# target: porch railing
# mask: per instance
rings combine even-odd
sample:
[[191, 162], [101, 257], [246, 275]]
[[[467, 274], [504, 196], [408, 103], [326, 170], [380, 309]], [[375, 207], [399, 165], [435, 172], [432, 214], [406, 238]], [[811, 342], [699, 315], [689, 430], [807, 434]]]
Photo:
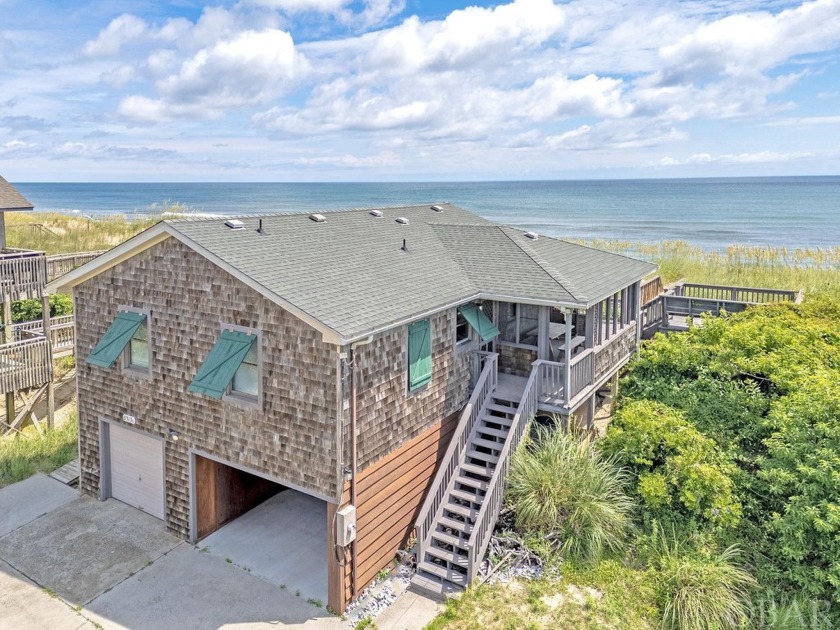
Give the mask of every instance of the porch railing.
[[[74, 315], [70, 315], [58, 316], [50, 318], [50, 339], [54, 356], [74, 352], [75, 334]], [[33, 321], [17, 323], [11, 325], [12, 336], [15, 341], [21, 341], [40, 338], [44, 337], [42, 320], [33, 320]]]
[[507, 439], [487, 488], [468, 543], [468, 565], [467, 583], [472, 582], [479, 567], [480, 560], [486, 551], [502, 505], [504, 485], [511, 457], [520, 443], [528, 423], [536, 413], [538, 404], [538, 368], [533, 368], [514, 416]]
[[6, 299], [7, 294], [12, 301], [36, 297], [40, 295], [46, 282], [46, 257], [44, 252], [6, 248], [0, 252], [0, 300]]
[[533, 362], [537, 373], [538, 399], [549, 404], [559, 404], [566, 407], [570, 407], [577, 403], [580, 397], [589, 393], [588, 389], [593, 386], [614, 367], [624, 362], [625, 358], [630, 354], [635, 343], [635, 325], [632, 324], [621, 329], [608, 342], [593, 349], [584, 350], [571, 359], [569, 373], [569, 382], [565, 383], [565, 363], [540, 360]]
[[93, 251], [47, 256], [47, 276], [49, 282], [60, 276], [65, 274], [99, 256], [104, 251]]
[[0, 345], [0, 391], [5, 393], [25, 388], [41, 385], [51, 380], [52, 376], [52, 363], [50, 359], [50, 343], [45, 337], [31, 339]]
[[755, 304], [760, 304], [787, 301], [796, 301], [798, 292], [792, 290], [713, 285], [678, 282], [666, 291], [666, 295], [670, 295], [704, 299], [722, 302], [728, 301]]
[[434, 520], [468, 445], [472, 431], [479, 419], [485, 399], [495, 390], [498, 384], [498, 354], [481, 352], [483, 367], [471, 396], [459, 419], [457, 427], [432, 483], [415, 524], [418, 549], [417, 559], [422, 560], [425, 556], [425, 550], [428, 536], [434, 524]]
[[643, 306], [648, 304], [657, 298], [663, 291], [663, 284], [660, 276], [656, 276], [641, 283], [640, 288], [640, 304]]

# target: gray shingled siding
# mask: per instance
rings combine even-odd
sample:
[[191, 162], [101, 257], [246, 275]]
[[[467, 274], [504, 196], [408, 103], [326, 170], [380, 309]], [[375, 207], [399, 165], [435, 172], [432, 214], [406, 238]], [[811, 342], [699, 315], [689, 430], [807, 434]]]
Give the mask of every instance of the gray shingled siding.
[[[99, 492], [99, 417], [120, 421], [124, 412], [136, 417], [136, 428], [157, 436], [166, 436], [170, 427], [182, 432], [180, 442], [166, 441], [166, 517], [168, 528], [186, 538], [189, 530], [189, 447], [198, 449], [324, 495], [337, 496], [336, 453], [336, 347], [322, 343], [320, 333], [239, 282], [173, 238], [168, 240], [75, 287], [82, 492], [96, 496]], [[185, 391], [216, 340], [223, 322], [262, 330], [263, 410], [247, 409]], [[110, 324], [120, 304], [146, 308], [151, 310], [152, 381], [123, 374], [119, 364], [107, 370], [87, 365], [84, 360]]]
[[596, 348], [595, 367], [595, 380], [597, 381], [632, 353], [636, 348], [636, 322], [632, 322], [629, 326], [618, 332], [617, 336], [613, 337], [609, 339], [605, 348]]
[[[436, 422], [460, 410], [469, 399], [469, 352], [454, 354], [454, 315], [452, 310], [431, 317], [433, 371], [431, 384], [407, 395], [407, 326], [402, 326], [375, 337], [373, 343], [357, 348], [357, 358], [359, 369], [359, 391], [357, 405], [359, 422], [358, 459], [359, 470], [363, 470], [403, 444], [426, 430]], [[349, 427], [345, 427], [345, 436], [350, 436]]]
[[499, 356], [499, 371], [502, 373], [526, 377], [530, 376], [532, 369], [532, 364], [538, 359], [538, 354], [536, 350], [506, 345], [499, 342], [497, 345]]

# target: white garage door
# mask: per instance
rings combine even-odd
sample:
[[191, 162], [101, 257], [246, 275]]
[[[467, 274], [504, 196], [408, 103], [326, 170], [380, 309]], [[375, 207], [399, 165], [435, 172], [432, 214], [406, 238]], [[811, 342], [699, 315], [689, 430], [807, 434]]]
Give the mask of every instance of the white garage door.
[[110, 458], [111, 496], [127, 504], [140, 509], [160, 519], [164, 517], [163, 441], [110, 423]]

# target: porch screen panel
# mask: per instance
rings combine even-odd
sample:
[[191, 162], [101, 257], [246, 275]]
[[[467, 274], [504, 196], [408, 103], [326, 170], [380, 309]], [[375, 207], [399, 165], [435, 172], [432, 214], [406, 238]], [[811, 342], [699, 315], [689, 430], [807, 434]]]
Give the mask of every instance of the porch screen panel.
[[470, 325], [479, 335], [482, 341], [486, 342], [500, 335], [500, 331], [487, 316], [481, 308], [475, 304], [472, 304], [459, 308], [459, 311], [464, 317]]
[[240, 331], [222, 330], [218, 340], [199, 369], [198, 373], [188, 388], [189, 392], [203, 394], [216, 399], [221, 399], [224, 395], [234, 376], [256, 340], [257, 335], [249, 335]]
[[430, 320], [422, 320], [411, 324], [408, 329], [408, 352], [409, 374], [409, 390], [415, 390], [431, 382], [432, 372], [431, 347]]
[[114, 320], [88, 357], [86, 363], [105, 368], [111, 367], [139, 328], [146, 320], [146, 314], [124, 311], [120, 311]]

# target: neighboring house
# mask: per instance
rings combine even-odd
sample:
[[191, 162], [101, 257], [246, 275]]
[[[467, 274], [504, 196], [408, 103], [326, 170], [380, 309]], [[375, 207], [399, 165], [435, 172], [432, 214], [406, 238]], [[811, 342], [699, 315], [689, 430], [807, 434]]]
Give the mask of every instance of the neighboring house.
[[339, 611], [388, 564], [416, 527], [420, 541], [419, 572], [427, 587], [463, 584], [472, 577], [496, 517], [507, 460], [529, 416], [540, 410], [591, 420], [595, 394], [628, 359], [638, 342], [639, 283], [655, 266], [637, 260], [495, 224], [449, 204], [395, 208], [162, 222], [48, 285], [51, 291], [72, 291], [76, 308], [81, 491], [102, 498], [115, 497], [163, 520], [169, 530], [195, 543], [278, 491], [305, 493], [327, 524], [327, 539], [313, 543], [312, 555], [325, 563], [329, 605]]

